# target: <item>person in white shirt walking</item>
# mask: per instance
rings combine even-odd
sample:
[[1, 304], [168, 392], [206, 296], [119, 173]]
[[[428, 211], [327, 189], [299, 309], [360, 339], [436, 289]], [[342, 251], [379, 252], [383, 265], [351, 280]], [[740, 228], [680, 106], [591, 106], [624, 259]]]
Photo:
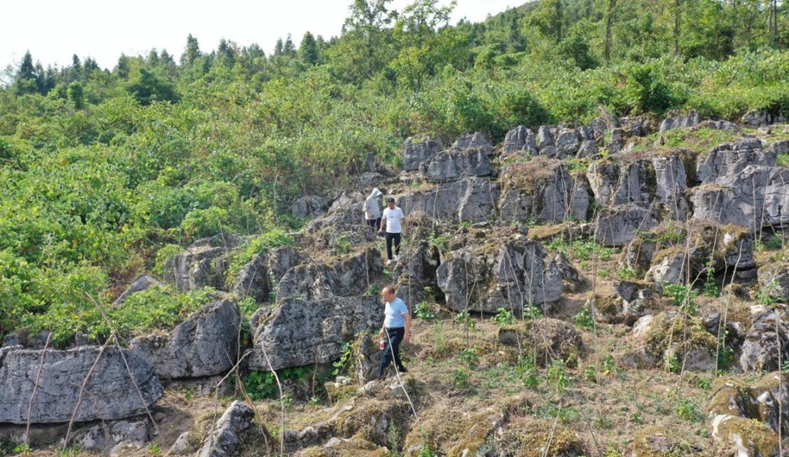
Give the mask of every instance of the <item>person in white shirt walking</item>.
[[375, 188], [365, 201], [363, 209], [364, 209], [366, 223], [372, 228], [374, 233], [381, 224], [381, 213], [378, 199], [383, 193], [377, 188]]
[[384, 342], [383, 355], [378, 375], [378, 381], [384, 380], [384, 373], [393, 360], [396, 368], [400, 373], [406, 373], [407, 371], [400, 358], [400, 344], [403, 342], [409, 342], [410, 338], [411, 317], [408, 309], [405, 303], [401, 299], [396, 297], [395, 288], [390, 285], [385, 287], [381, 292], [382, 299], [385, 303], [385, 319], [379, 335]]
[[[400, 208], [396, 206], [394, 198], [390, 196], [386, 199], [388, 207], [383, 211], [383, 216], [380, 225], [379, 233], [385, 230], [385, 234], [387, 251], [387, 266], [395, 262], [399, 261], [401, 238], [401, 233], [405, 233], [406, 225], [403, 221], [405, 217], [403, 212]], [[393, 258], [392, 245], [394, 244], [394, 261]]]

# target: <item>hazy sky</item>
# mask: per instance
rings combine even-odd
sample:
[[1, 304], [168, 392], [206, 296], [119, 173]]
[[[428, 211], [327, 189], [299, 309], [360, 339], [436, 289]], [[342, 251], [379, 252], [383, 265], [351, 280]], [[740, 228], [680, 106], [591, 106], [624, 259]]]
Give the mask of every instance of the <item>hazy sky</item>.
[[[134, 1], [102, 0], [30, 0], [3, 2], [3, 25], [0, 29], [0, 68], [19, 62], [26, 50], [30, 50], [34, 59], [45, 64], [69, 65], [73, 54], [94, 57], [102, 68], [114, 66], [122, 52], [128, 55], [145, 54], [152, 48], [165, 49], [177, 59], [182, 52], [189, 32], [197, 38], [203, 50], [214, 49], [222, 37], [242, 45], [257, 43], [269, 54], [277, 39], [291, 33], [297, 46], [305, 30], [327, 38], [339, 33], [352, 0], [138, 0]], [[527, 0], [458, 0], [452, 23], [466, 16], [471, 21], [481, 21], [489, 14], [495, 14]], [[394, 0], [395, 9], [401, 9], [409, 0]]]

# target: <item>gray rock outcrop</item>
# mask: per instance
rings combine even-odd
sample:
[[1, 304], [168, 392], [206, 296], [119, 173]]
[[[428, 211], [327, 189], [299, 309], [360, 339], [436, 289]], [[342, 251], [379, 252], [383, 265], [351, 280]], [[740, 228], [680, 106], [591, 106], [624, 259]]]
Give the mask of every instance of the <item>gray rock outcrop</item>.
[[248, 430], [252, 423], [254, 416], [254, 411], [244, 403], [236, 400], [230, 406], [217, 421], [214, 427], [206, 439], [199, 453], [199, 457], [230, 457], [235, 456], [241, 445], [241, 435]]
[[130, 351], [153, 365], [159, 377], [165, 379], [203, 377], [224, 373], [233, 366], [238, 355], [238, 330], [240, 322], [240, 315], [236, 303], [227, 299], [223, 299], [206, 306], [191, 316], [184, 322], [175, 327], [169, 335], [155, 335], [138, 337], [133, 339], [130, 346]]
[[596, 241], [606, 246], [621, 247], [633, 240], [639, 231], [647, 231], [657, 225], [657, 218], [653, 211], [643, 207], [631, 204], [605, 209], [601, 211], [595, 236]]
[[335, 297], [329, 299], [314, 301], [306, 301], [299, 299], [290, 299], [282, 301], [258, 327], [255, 332], [253, 353], [249, 360], [249, 367], [258, 370], [270, 370], [266, 357], [267, 355], [273, 369], [277, 369], [333, 362], [341, 357], [343, 342], [352, 341], [357, 333], [381, 327], [383, 316], [383, 306], [377, 297], [369, 296]]
[[412, 138], [408, 138], [404, 144], [402, 153], [403, 159], [403, 163], [402, 167], [404, 171], [417, 171], [422, 163], [429, 163], [442, 150], [443, 146], [440, 139], [435, 139], [427, 137], [420, 140]]
[[711, 220], [723, 224], [731, 224], [749, 228], [754, 233], [758, 232], [762, 227], [779, 226], [789, 223], [789, 168], [781, 167], [772, 167], [749, 165], [741, 172], [716, 179], [714, 183], [703, 185], [697, 188], [693, 196], [694, 218]]
[[534, 155], [537, 153], [536, 136], [531, 130], [521, 125], [507, 132], [504, 142], [502, 153], [505, 154], [510, 154], [518, 152], [523, 152]]
[[586, 221], [590, 200], [583, 177], [569, 175], [560, 162], [539, 158], [526, 163], [516, 164], [504, 167], [500, 179], [503, 183], [503, 190], [500, 195], [498, 205], [501, 218], [505, 220], [527, 221], [534, 220], [543, 223], [560, 223], [566, 220]]
[[523, 235], [515, 235], [505, 240], [492, 240], [483, 245], [478, 245], [447, 253], [437, 271], [438, 285], [445, 294], [447, 306], [456, 311], [472, 310], [486, 312], [495, 312], [502, 308], [518, 312], [528, 305], [545, 307], [560, 300], [562, 291], [562, 278], [561, 271], [544, 247], [538, 242], [527, 240]]
[[157, 286], [161, 287], [165, 285], [149, 275], [141, 275], [134, 280], [131, 284], [112, 304], [113, 308], [125, 302], [128, 297], [138, 292], [144, 291], [151, 287]]
[[268, 267], [269, 262], [266, 256], [255, 254], [250, 261], [241, 268], [238, 273], [232, 290], [234, 294], [240, 298], [251, 297], [258, 303], [262, 303], [268, 301], [273, 288], [271, 282], [271, 278]]
[[[40, 369], [40, 378], [30, 413], [30, 421], [34, 424], [57, 423], [69, 422], [77, 406], [81, 385], [100, 353], [100, 347], [84, 346], [69, 350], [48, 350], [41, 365], [42, 351], [17, 348], [4, 348], [0, 350], [0, 385], [4, 386], [0, 391], [0, 423], [26, 424], [28, 419], [28, 407]], [[152, 365], [130, 351], [123, 351], [131, 373], [131, 379], [120, 351], [114, 347], [107, 347], [101, 355], [86, 385], [82, 400], [74, 417], [75, 422], [98, 420], [115, 420], [141, 415], [163, 395], [163, 389]], [[142, 393], [142, 400], [132, 382], [132, 377]]]
[[398, 295], [408, 303], [415, 304], [423, 302], [431, 302], [435, 299], [426, 292], [425, 287], [437, 292], [436, 271], [440, 263], [439, 251], [427, 241], [423, 240], [418, 242], [413, 241], [408, 253], [404, 254], [404, 261], [396, 267], [393, 274], [395, 283], [398, 284]]
[[740, 358], [740, 367], [745, 372], [758, 371], [771, 371], [780, 370], [779, 360], [789, 360], [789, 329], [779, 312], [770, 312], [756, 317], [745, 337]]
[[725, 143], [712, 148], [708, 154], [698, 157], [696, 172], [698, 181], [702, 184], [712, 183], [720, 178], [741, 173], [748, 165], [758, 165], [772, 167], [776, 166], [776, 149], [764, 149], [761, 141], [754, 139], [745, 139], [737, 143]]
[[280, 281], [277, 292], [277, 302], [291, 298], [300, 298], [307, 301], [320, 300], [336, 296], [353, 296], [363, 294], [372, 280], [382, 273], [383, 260], [379, 249], [373, 245], [353, 254], [332, 258], [322, 262], [310, 263], [304, 263], [292, 268], [286, 272]]
[[468, 178], [451, 183], [439, 184], [433, 189], [400, 196], [397, 200], [397, 204], [407, 216], [415, 212], [422, 212], [433, 219], [444, 219], [476, 222], [486, 219], [495, 212], [495, 202], [498, 195], [498, 188], [485, 178]]
[[325, 197], [317, 196], [305, 196], [296, 200], [291, 207], [291, 216], [298, 218], [305, 218], [317, 216], [324, 214], [328, 208], [328, 201]]
[[228, 261], [227, 256], [236, 248], [246, 242], [248, 238], [236, 236], [229, 235], [218, 235], [196, 241], [184, 251], [167, 260], [164, 267], [164, 279], [173, 284], [180, 290], [193, 290], [208, 286], [218, 289], [224, 289], [224, 278]]
[[690, 128], [699, 123], [699, 116], [696, 111], [692, 111], [686, 115], [678, 115], [664, 119], [660, 124], [659, 131], [662, 133], [669, 130], [677, 128]]

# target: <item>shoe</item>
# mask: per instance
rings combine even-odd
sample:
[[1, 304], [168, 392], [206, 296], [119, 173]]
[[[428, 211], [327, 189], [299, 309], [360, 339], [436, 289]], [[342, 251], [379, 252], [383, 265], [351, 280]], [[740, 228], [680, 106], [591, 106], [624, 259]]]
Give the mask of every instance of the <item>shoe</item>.
[[400, 255], [396, 255], [394, 258], [394, 261], [398, 263], [399, 263], [400, 259]]
[[405, 368], [407, 367], [402, 366], [400, 367], [399, 367], [398, 371], [401, 373], [406, 373], [409, 371]]
[[389, 259], [388, 261], [387, 259], [386, 265], [389, 266], [387, 265], [391, 265], [395, 262], [391, 259]]

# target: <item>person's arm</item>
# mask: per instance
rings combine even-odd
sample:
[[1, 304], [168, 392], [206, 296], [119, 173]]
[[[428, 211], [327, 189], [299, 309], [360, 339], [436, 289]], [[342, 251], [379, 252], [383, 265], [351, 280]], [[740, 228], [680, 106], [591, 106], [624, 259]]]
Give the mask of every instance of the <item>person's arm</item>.
[[404, 337], [403, 341], [407, 343], [409, 342], [410, 336], [411, 318], [410, 313], [406, 313], [402, 314], [405, 319], [405, 328]]

